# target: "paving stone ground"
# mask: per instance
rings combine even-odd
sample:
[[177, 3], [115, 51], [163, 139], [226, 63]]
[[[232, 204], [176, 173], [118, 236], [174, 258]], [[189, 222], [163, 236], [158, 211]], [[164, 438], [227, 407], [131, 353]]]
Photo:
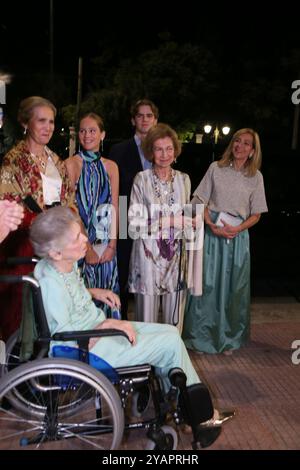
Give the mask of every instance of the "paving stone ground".
[[[300, 365], [292, 364], [292, 344], [294, 340], [300, 340], [300, 305], [291, 298], [257, 298], [252, 301], [252, 318], [251, 339], [246, 346], [235, 352], [232, 356], [199, 354], [190, 351], [190, 356], [198, 373], [209, 386], [215, 398], [217, 408], [236, 409], [237, 415], [233, 420], [224, 425], [222, 434], [209, 449], [246, 450], [300, 450]], [[123, 442], [122, 449], [144, 449], [146, 444], [145, 431], [132, 431]], [[178, 450], [191, 450], [191, 436], [180, 434]]]

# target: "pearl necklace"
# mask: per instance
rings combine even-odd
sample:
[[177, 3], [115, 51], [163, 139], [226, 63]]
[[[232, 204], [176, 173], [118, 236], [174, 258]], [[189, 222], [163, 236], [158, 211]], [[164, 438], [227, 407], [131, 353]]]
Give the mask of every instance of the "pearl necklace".
[[159, 200], [162, 206], [166, 204], [170, 207], [174, 205], [175, 201], [174, 189], [173, 185], [175, 176], [175, 171], [171, 169], [170, 174], [170, 178], [166, 181], [162, 181], [156, 174], [154, 169], [152, 169], [152, 182], [154, 190], [156, 196]]
[[75, 269], [74, 266], [73, 266], [71, 271], [65, 272], [59, 271], [55, 264], [51, 262], [49, 262], [49, 263], [62, 279], [64, 282], [68, 291], [69, 292], [71, 297], [73, 297], [72, 293], [69, 291], [73, 290], [71, 289], [70, 278], [72, 275], [76, 277], [77, 281], [82, 284], [83, 282], [82, 278], [81, 277], [79, 268]]
[[74, 321], [77, 321], [80, 316], [85, 314], [89, 312], [90, 307], [93, 302], [90, 294], [87, 294], [83, 279], [81, 276], [79, 268], [75, 269], [74, 265], [71, 272], [60, 272], [54, 264], [50, 262], [50, 264], [60, 277], [61, 278], [72, 301], [73, 305], [73, 310], [71, 315]]
[[[72, 311], [70, 315], [73, 322], [77, 322], [81, 323], [83, 319], [90, 317], [91, 307], [95, 308], [95, 306], [91, 296], [86, 287], [79, 268], [72, 267], [72, 271], [68, 272], [62, 272], [58, 270], [54, 263], [50, 261], [49, 263], [59, 276], [61, 278], [72, 301], [73, 306]], [[110, 310], [110, 317], [116, 319], [121, 320], [121, 315], [119, 309], [115, 307], [113, 308], [109, 307], [105, 310], [102, 308], [106, 316]], [[83, 329], [81, 325], [78, 329]], [[99, 306], [97, 303], [96, 305], [97, 309]]]

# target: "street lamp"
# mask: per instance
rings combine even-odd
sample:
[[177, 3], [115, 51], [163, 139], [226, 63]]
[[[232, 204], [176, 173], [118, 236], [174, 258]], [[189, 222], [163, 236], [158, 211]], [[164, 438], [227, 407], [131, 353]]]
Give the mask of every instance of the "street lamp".
[[217, 124], [214, 128], [214, 130], [212, 125], [208, 124], [206, 124], [203, 129], [206, 134], [211, 136], [212, 140], [213, 138], [213, 144], [212, 142], [213, 147], [212, 156], [212, 161], [214, 161], [215, 157], [215, 147], [217, 144], [219, 139], [229, 134], [230, 132], [230, 127], [226, 125], [222, 126], [221, 131], [220, 130]]

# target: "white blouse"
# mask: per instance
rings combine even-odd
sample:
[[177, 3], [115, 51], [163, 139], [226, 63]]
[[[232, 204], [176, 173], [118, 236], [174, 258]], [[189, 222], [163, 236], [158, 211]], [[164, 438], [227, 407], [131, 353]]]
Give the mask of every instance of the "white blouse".
[[46, 167], [45, 174], [41, 173], [43, 190], [43, 197], [45, 205], [50, 205], [56, 202], [60, 202], [61, 196], [62, 179], [57, 168], [56, 167], [49, 153]]

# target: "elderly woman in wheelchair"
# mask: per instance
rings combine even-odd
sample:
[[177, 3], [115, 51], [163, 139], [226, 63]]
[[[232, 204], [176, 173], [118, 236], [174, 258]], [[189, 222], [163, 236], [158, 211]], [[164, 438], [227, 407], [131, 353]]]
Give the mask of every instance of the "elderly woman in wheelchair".
[[[42, 258], [35, 267], [34, 276], [41, 288], [46, 326], [38, 341], [41, 346], [38, 359], [17, 367], [2, 377], [0, 389], [0, 426], [2, 414], [9, 414], [10, 418], [18, 413], [18, 421], [24, 434], [18, 441], [20, 445], [35, 444], [39, 447], [53, 448], [53, 443], [71, 447], [74, 441], [79, 442], [79, 448], [113, 449], [118, 447], [122, 439], [124, 428], [146, 428], [148, 438], [147, 449], [176, 449], [177, 434], [173, 427], [164, 425], [167, 416], [173, 417], [175, 424], [186, 423], [193, 434], [193, 449], [210, 446], [220, 434], [222, 424], [233, 416], [233, 412], [222, 413], [215, 410], [208, 389], [200, 380], [191, 362], [177, 329], [170, 325], [133, 322], [105, 318], [104, 313], [96, 307], [78, 272], [76, 262], [85, 255], [87, 238], [82, 232], [76, 215], [68, 208], [56, 207], [38, 216], [32, 224], [30, 237], [36, 254]], [[124, 409], [128, 395], [138, 396], [141, 415], [148, 401], [142, 403], [148, 390], [152, 398], [155, 416], [142, 421], [124, 424]], [[118, 299], [107, 294], [109, 303], [118, 304]], [[51, 357], [39, 360], [46, 352]], [[96, 290], [91, 295], [104, 295]], [[12, 428], [11, 434], [19, 432]]]

